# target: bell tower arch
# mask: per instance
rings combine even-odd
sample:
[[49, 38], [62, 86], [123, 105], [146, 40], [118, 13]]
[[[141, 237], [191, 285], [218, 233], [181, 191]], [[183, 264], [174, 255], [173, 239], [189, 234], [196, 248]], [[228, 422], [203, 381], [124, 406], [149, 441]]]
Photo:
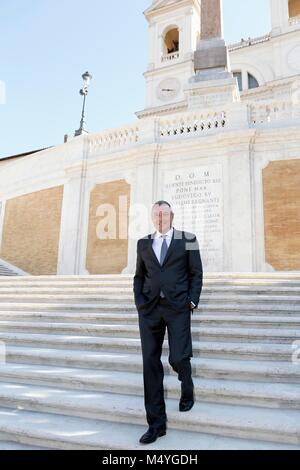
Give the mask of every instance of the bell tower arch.
[[149, 28], [149, 57], [148, 66], [144, 75], [146, 82], [146, 98], [145, 109], [137, 114], [139, 118], [168, 111], [169, 104], [174, 110], [174, 104], [182, 102], [185, 98], [183, 90], [190, 77], [194, 72], [194, 53], [199, 39], [201, 24], [200, 20], [201, 0], [153, 0], [151, 6], [144, 12]]

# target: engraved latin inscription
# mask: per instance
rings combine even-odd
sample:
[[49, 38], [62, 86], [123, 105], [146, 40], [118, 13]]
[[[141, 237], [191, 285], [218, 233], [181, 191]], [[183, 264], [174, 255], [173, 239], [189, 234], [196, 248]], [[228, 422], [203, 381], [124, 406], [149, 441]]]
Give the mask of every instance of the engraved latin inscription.
[[164, 199], [169, 200], [174, 209], [175, 214], [174, 225], [177, 229], [195, 233], [199, 241], [203, 264], [206, 271], [218, 272], [223, 270], [223, 240], [224, 236], [223, 223], [223, 188], [222, 165], [208, 165], [201, 167], [169, 171], [165, 174], [164, 185]]

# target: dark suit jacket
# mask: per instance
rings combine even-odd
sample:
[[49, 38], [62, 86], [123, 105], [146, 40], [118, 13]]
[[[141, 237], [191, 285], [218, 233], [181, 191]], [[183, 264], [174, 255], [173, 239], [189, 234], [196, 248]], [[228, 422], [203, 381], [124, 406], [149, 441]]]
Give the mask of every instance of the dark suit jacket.
[[154, 233], [147, 236], [137, 241], [137, 253], [136, 272], [134, 278], [134, 284], [133, 288], [135, 300], [135, 304], [139, 312], [150, 313], [155, 306], [159, 299], [161, 289], [162, 290], [171, 306], [178, 312], [188, 309], [191, 301], [198, 306], [203, 284], [203, 276], [202, 265], [198, 241], [194, 234], [173, 229], [173, 236], [166, 256], [163, 265], [161, 266], [152, 247]]

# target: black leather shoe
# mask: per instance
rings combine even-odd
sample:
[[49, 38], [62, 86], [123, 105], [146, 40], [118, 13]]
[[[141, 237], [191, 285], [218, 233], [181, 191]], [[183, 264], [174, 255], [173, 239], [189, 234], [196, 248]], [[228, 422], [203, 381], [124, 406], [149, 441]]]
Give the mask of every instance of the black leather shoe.
[[140, 438], [140, 443], [145, 444], [149, 444], [155, 442], [157, 439], [158, 438], [163, 436], [166, 435], [166, 427], [156, 428], [149, 427], [148, 431]]
[[179, 407], [179, 411], [182, 412], [187, 412], [191, 410], [194, 405], [194, 400], [187, 400], [189, 401], [184, 400], [180, 400]]
[[187, 412], [191, 410], [194, 405], [194, 386], [192, 386], [192, 390], [188, 394], [183, 392], [183, 386], [182, 389], [182, 393], [181, 398], [179, 404], [179, 411], [182, 412]]

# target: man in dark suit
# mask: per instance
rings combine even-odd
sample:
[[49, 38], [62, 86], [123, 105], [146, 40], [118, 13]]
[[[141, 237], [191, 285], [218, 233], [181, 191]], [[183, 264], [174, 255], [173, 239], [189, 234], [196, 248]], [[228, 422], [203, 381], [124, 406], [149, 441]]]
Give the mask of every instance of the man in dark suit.
[[152, 221], [157, 231], [139, 240], [137, 244], [137, 260], [133, 286], [135, 302], [139, 315], [139, 326], [141, 338], [143, 361], [144, 395], [146, 412], [149, 429], [140, 439], [140, 443], [147, 444], [166, 434], [166, 425], [167, 419], [165, 407], [163, 382], [164, 372], [161, 360], [162, 349], [166, 328], [168, 331], [169, 353], [169, 362], [181, 382], [181, 398], [179, 404], [179, 411], [184, 412], [188, 411], [194, 406], [194, 388], [190, 358], [193, 357], [191, 331], [191, 315], [199, 303], [203, 281], [202, 263], [197, 239], [194, 234], [177, 230], [173, 226], [174, 213], [169, 203], [165, 201], [159, 201], [152, 207]]

